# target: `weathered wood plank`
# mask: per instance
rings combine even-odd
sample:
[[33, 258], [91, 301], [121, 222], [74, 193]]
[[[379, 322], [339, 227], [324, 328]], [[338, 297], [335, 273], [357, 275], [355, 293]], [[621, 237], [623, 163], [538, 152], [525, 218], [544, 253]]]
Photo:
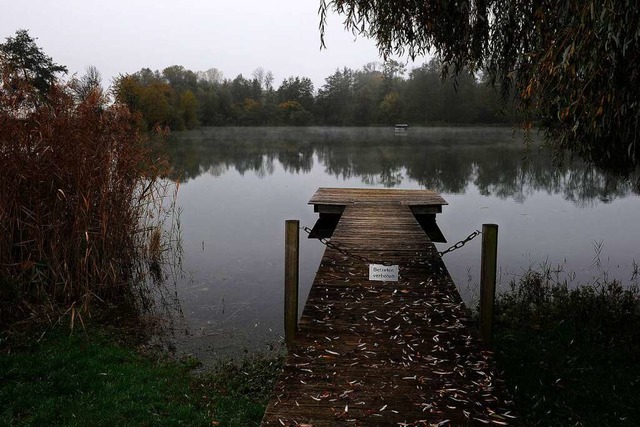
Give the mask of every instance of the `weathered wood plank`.
[[505, 401], [498, 376], [494, 372], [490, 353], [483, 349], [474, 330], [469, 327], [466, 309], [435, 247], [424, 233], [406, 205], [390, 202], [393, 194], [385, 192], [384, 203], [353, 203], [346, 206], [331, 239], [332, 243], [349, 252], [376, 262], [399, 264], [399, 282], [376, 282], [368, 280], [368, 264], [332, 248], [326, 249], [306, 303], [295, 342], [289, 351], [283, 371], [276, 385], [263, 419], [263, 425], [289, 426], [302, 425], [325, 426], [350, 425], [456, 425], [513, 424], [510, 403]]
[[399, 203], [416, 208], [421, 207], [424, 212], [433, 213], [440, 213], [442, 205], [447, 205], [447, 203], [438, 193], [428, 190], [388, 189], [352, 188], [332, 188], [320, 187], [312, 197], [308, 204], [314, 204], [316, 212], [333, 212], [331, 206], [343, 206], [354, 203], [376, 203], [380, 205], [387, 203], [395, 204]]

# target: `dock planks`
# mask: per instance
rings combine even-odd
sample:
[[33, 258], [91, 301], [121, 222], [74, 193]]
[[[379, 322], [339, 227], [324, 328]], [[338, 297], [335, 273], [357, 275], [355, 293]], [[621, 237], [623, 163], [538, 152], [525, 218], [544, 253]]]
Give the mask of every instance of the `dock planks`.
[[345, 205], [355, 203], [398, 203], [409, 206], [416, 205], [424, 206], [425, 205], [446, 205], [447, 203], [438, 193], [428, 190], [396, 189], [373, 189], [351, 188], [334, 188], [322, 187], [318, 189], [309, 202], [311, 204], [326, 204]]
[[509, 403], [502, 398], [499, 381], [493, 370], [490, 353], [482, 349], [475, 332], [469, 328], [464, 305], [435, 247], [417, 223], [407, 204], [401, 203], [402, 194], [395, 199], [347, 203], [331, 240], [333, 244], [377, 263], [391, 262], [400, 266], [399, 282], [376, 282], [368, 280], [368, 264], [330, 248], [326, 249], [308, 297], [294, 345], [289, 350], [284, 369], [276, 385], [262, 422], [263, 426], [416, 425], [505, 425], [513, 423]]
[[447, 205], [447, 203], [438, 193], [428, 190], [402, 189], [373, 189], [351, 188], [334, 188], [320, 187], [312, 197], [308, 204], [313, 204], [316, 212], [325, 213], [341, 213], [344, 207], [349, 204], [358, 203], [374, 203], [378, 204], [391, 203], [399, 203], [410, 207], [413, 213], [432, 214], [442, 213], [442, 205]]

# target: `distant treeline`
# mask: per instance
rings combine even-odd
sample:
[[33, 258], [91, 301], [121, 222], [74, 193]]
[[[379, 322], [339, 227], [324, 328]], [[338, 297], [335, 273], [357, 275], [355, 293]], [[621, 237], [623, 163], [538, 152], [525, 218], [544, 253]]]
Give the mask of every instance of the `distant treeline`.
[[272, 74], [261, 68], [256, 69], [250, 79], [240, 75], [231, 80], [223, 78], [222, 73], [215, 68], [202, 72], [194, 72], [176, 64], [159, 72], [145, 68], [133, 74], [120, 76], [115, 79], [114, 90], [118, 100], [127, 104], [138, 116], [141, 128], [148, 129], [159, 126], [176, 130], [191, 129], [199, 126], [320, 125], [356, 126], [400, 123], [423, 125], [453, 123], [475, 124], [479, 123], [492, 124], [512, 123], [516, 120], [514, 104], [509, 100], [503, 100], [481, 75], [462, 73], [455, 79], [441, 80], [442, 70], [439, 61], [433, 60], [407, 72], [404, 65], [391, 59], [382, 64], [370, 63], [358, 70], [343, 68], [325, 79], [325, 84], [316, 91], [311, 80], [306, 77], [290, 77], [282, 81], [278, 89], [274, 87]]

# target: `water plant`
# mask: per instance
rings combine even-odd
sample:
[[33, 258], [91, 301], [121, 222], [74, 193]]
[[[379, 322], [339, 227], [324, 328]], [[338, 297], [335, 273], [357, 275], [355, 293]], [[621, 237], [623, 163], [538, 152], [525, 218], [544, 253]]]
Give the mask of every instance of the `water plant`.
[[149, 300], [142, 277], [148, 272], [149, 260], [157, 260], [162, 248], [162, 229], [158, 227], [166, 213], [165, 197], [169, 194], [166, 182], [160, 179], [169, 168], [162, 159], [152, 157], [144, 139], [135, 126], [135, 119], [125, 106], [112, 103], [99, 87], [80, 99], [75, 95], [73, 84], [55, 81], [44, 100], [28, 80], [21, 81], [3, 68], [0, 86], [0, 237], [0, 326], [53, 309], [69, 312], [73, 320], [80, 320], [91, 303], [138, 305]]
[[640, 292], [633, 278], [628, 286], [602, 277], [589, 284], [576, 285], [559, 279], [551, 268], [526, 271], [522, 277], [511, 281], [509, 290], [499, 295], [496, 302], [496, 318], [494, 343], [497, 365], [503, 372], [525, 425], [637, 425], [640, 420], [640, 396], [637, 392], [640, 376]]

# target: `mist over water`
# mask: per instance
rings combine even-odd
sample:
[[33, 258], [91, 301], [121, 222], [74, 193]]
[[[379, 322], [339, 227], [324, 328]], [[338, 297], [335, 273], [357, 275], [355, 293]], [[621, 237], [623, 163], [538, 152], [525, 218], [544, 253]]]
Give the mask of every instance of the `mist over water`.
[[[604, 275], [629, 283], [640, 233], [637, 223], [640, 201], [635, 186], [579, 163], [555, 167], [551, 159], [539, 151], [535, 142], [528, 150], [511, 128], [410, 128], [407, 135], [395, 136], [393, 128], [207, 128], [174, 134], [162, 147], [178, 173], [173, 178], [181, 182], [177, 203], [182, 209], [181, 217], [185, 276], [176, 283], [188, 333], [178, 337], [178, 347], [205, 360], [250, 351], [265, 350], [282, 335], [284, 227], [285, 219], [299, 219], [302, 225], [312, 226], [318, 217], [307, 203], [318, 187], [422, 188], [439, 191], [449, 203], [436, 220], [448, 242], [436, 245], [442, 250], [487, 223], [499, 224], [499, 287], [506, 287], [510, 279], [532, 266], [544, 263], [561, 265], [560, 277], [575, 277], [575, 283]], [[474, 304], [478, 297], [480, 238], [445, 256], [445, 262], [466, 303]], [[324, 249], [320, 242], [302, 237], [300, 251], [300, 313]]]

